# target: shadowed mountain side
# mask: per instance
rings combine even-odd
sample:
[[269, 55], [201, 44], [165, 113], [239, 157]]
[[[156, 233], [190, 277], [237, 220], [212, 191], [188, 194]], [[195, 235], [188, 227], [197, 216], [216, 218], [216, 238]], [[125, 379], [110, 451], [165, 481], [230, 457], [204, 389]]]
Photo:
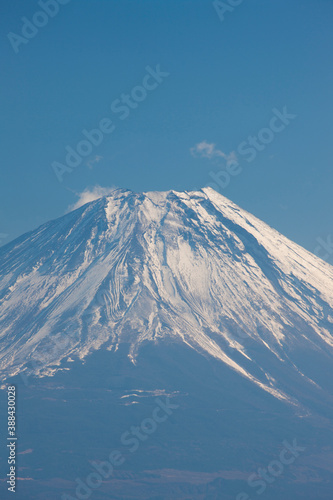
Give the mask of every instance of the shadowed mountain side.
[[[210, 498], [234, 498], [242, 490], [253, 494], [256, 490], [247, 485], [248, 477], [260, 467], [265, 467], [279, 456], [284, 439], [291, 443], [295, 440], [305, 450], [275, 483], [269, 486], [268, 499], [285, 498], [279, 495], [293, 492], [293, 499], [305, 498], [302, 477], [312, 469], [313, 488], [323, 493], [319, 498], [328, 499], [328, 486], [333, 468], [333, 454], [329, 451], [333, 443], [332, 405], [323, 412], [323, 404], [307, 395], [303, 398], [326, 417], [315, 415], [298, 417], [293, 408], [263, 391], [218, 361], [198, 354], [190, 347], [163, 343], [156, 345], [147, 342], [141, 349], [137, 365], [133, 365], [127, 356], [130, 345], [124, 345], [115, 353], [101, 350], [88, 357], [85, 362], [75, 362], [71, 371], [59, 372], [53, 376], [40, 379], [29, 377], [29, 386], [25, 387], [18, 377], [12, 380], [19, 386], [19, 409], [18, 414], [20, 451], [32, 449], [33, 452], [19, 456], [20, 476], [33, 478], [33, 482], [18, 484], [30, 499], [47, 487], [50, 493], [74, 493], [76, 476], [84, 480], [93, 470], [91, 463], [106, 460], [112, 450], [119, 450], [125, 458], [125, 463], [115, 468], [114, 475], [97, 490], [92, 498], [134, 499], [155, 498], [173, 498], [209, 498], [208, 494], [223, 495]], [[140, 442], [138, 449], [131, 453], [129, 441], [124, 446], [120, 437], [134, 426], [140, 426], [145, 419], [150, 418], [156, 405], [156, 397], [177, 406], [165, 422], [160, 423], [153, 433]], [[167, 471], [175, 478], [169, 481], [169, 474], [154, 471]]]

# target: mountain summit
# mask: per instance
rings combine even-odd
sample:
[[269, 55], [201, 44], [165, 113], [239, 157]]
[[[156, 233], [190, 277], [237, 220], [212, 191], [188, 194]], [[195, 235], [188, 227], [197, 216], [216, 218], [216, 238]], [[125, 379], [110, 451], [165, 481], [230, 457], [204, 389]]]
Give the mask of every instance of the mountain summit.
[[112, 194], [89, 203], [24, 235], [0, 249], [1, 371], [2, 379], [20, 373], [51, 375], [59, 370], [70, 370], [74, 359], [83, 360], [96, 349], [115, 352], [124, 344], [128, 358], [135, 365], [143, 345], [163, 343], [186, 346], [207, 358], [213, 358], [244, 379], [288, 404], [301, 408], [300, 401], [307, 391], [324, 392], [329, 384], [324, 370], [331, 366], [333, 341], [333, 268], [210, 188], [185, 193], [175, 191], [138, 193], [116, 189]]
[[[157, 500], [249, 499], [267, 489], [270, 500], [332, 499], [333, 459], [333, 381], [332, 376], [333, 268], [210, 188], [197, 191], [136, 193], [118, 189], [30, 232], [0, 249], [0, 373], [4, 388], [14, 384], [18, 395], [17, 415], [20, 437], [20, 478], [20, 495], [27, 500], [88, 498], [96, 487], [96, 499]], [[114, 453], [124, 458], [105, 482], [105, 460]], [[166, 410], [168, 419], [151, 420], [162, 405]], [[282, 464], [275, 459], [284, 456], [287, 448], [294, 455]], [[98, 468], [100, 482], [93, 486], [89, 478]], [[1, 390], [0, 405], [7, 406], [7, 391]]]

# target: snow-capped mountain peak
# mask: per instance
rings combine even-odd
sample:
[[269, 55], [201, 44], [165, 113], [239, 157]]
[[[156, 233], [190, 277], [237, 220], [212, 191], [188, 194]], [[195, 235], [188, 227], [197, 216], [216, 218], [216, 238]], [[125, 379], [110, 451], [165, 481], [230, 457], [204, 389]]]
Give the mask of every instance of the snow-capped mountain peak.
[[307, 380], [309, 384], [318, 385], [299, 358], [299, 350], [327, 355], [333, 348], [333, 268], [210, 188], [188, 192], [149, 192], [137, 194], [127, 190], [114, 190], [112, 194], [89, 203], [26, 234], [0, 249], [0, 278], [1, 372], [3, 377], [28, 370], [40, 375], [49, 375], [60, 369], [70, 369], [71, 358], [83, 359], [94, 350], [103, 349], [114, 351], [122, 344], [129, 344], [128, 355], [135, 364], [141, 347], [148, 342], [184, 343], [203, 355], [214, 357], [273, 396], [297, 404], [295, 399], [278, 377], [279, 369], [290, 371]]

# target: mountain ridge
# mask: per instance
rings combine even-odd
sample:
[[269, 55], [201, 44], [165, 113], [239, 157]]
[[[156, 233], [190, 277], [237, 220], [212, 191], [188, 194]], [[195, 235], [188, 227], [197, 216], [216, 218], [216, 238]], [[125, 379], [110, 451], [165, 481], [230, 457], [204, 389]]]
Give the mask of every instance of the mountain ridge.
[[52, 375], [60, 369], [70, 370], [73, 357], [82, 360], [90, 353], [99, 349], [114, 351], [123, 343], [129, 344], [128, 358], [135, 364], [142, 344], [167, 339], [172, 343], [180, 342], [205, 355], [212, 356], [271, 395], [296, 407], [303, 406], [287, 379], [289, 375], [303, 380], [306, 387], [326, 393], [325, 382], [308, 363], [298, 359], [299, 352], [314, 353], [328, 363], [333, 345], [333, 268], [210, 188], [205, 188], [199, 191], [183, 192], [176, 191], [136, 193], [128, 190], [115, 190], [110, 195], [91, 202], [22, 236], [0, 249], [0, 319], [2, 346], [0, 353], [2, 378], [28, 372], [37, 375]]

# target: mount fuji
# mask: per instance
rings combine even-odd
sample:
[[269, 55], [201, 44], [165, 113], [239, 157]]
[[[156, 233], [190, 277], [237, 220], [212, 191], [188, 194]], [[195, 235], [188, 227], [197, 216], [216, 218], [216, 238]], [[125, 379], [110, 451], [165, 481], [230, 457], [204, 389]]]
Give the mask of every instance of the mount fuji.
[[70, 491], [79, 472], [88, 473], [91, 460], [102, 460], [129, 425], [147, 416], [158, 394], [167, 397], [180, 408], [141, 447], [102, 487], [92, 493], [96, 499], [203, 499], [256, 498], [258, 491], [247, 482], [251, 474], [274, 459], [286, 438], [303, 443], [304, 453], [271, 482], [267, 480], [263, 499], [331, 499], [333, 463], [333, 393], [333, 267], [294, 243], [211, 188], [196, 191], [136, 192], [118, 189], [28, 233], [0, 248], [0, 376], [5, 390], [9, 381], [18, 386], [20, 430], [24, 448], [32, 451], [21, 455], [22, 498], [60, 498], [62, 491]]

